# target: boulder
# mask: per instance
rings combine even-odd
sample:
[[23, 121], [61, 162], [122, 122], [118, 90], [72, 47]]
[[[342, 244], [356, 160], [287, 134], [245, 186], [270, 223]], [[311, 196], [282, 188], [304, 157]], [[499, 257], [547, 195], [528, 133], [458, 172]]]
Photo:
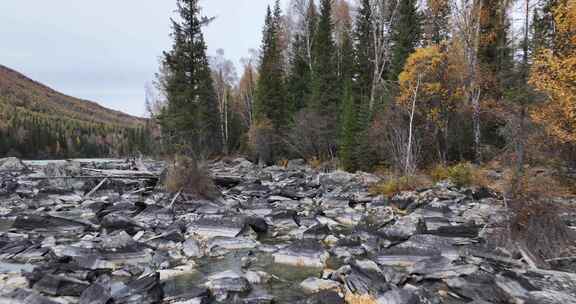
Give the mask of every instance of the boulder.
[[408, 290], [402, 289], [395, 289], [385, 293], [377, 298], [376, 303], [379, 304], [418, 304], [422, 303], [417, 295], [413, 292]]
[[235, 294], [246, 293], [251, 290], [251, 286], [247, 279], [241, 275], [233, 271], [226, 271], [214, 274], [210, 276], [208, 281], [205, 286], [208, 287], [215, 296], [217, 300], [221, 301], [225, 301]]
[[341, 288], [341, 284], [335, 281], [316, 278], [317, 277], [311, 277], [300, 283], [300, 287], [307, 293], [315, 293], [319, 292], [323, 290], [333, 290], [337, 291]]
[[183, 251], [185, 255], [185, 256], [193, 258], [198, 258], [203, 256], [203, 254], [199, 244], [197, 240], [191, 239], [187, 239], [183, 244]]
[[8, 158], [4, 158], [0, 159], [0, 173], [5, 172], [19, 172], [28, 171], [28, 167], [19, 159], [14, 157], [10, 157]]
[[307, 164], [305, 160], [303, 159], [294, 159], [288, 161], [287, 168], [289, 170], [302, 170], [306, 168]]
[[120, 288], [113, 288], [112, 295], [113, 303], [147, 304], [153, 304], [161, 302], [163, 298], [163, 290], [160, 281], [159, 273], [158, 272], [130, 281]]
[[348, 185], [355, 177], [355, 175], [344, 171], [334, 171], [334, 172], [319, 174], [319, 184], [327, 188], [331, 188]]
[[303, 300], [298, 302], [297, 304], [344, 304], [346, 303], [344, 299], [338, 292], [331, 290], [324, 290], [317, 293], [308, 296]]
[[51, 296], [73, 296], [78, 297], [82, 294], [85, 289], [89, 287], [89, 283], [87, 282], [78, 280], [70, 277], [66, 277], [59, 275], [46, 275], [32, 286], [36, 290], [44, 294]]
[[208, 253], [212, 256], [218, 256], [223, 255], [231, 251], [245, 249], [250, 249], [255, 248], [258, 244], [258, 242], [248, 238], [236, 237], [214, 237], [208, 241], [207, 247]]
[[109, 276], [103, 275], [97, 279], [94, 283], [84, 290], [81, 295], [79, 300], [79, 304], [104, 304], [108, 303], [111, 298], [111, 280]]
[[62, 304], [53, 300], [43, 296], [38, 293], [31, 290], [25, 289], [17, 289], [15, 290], [3, 295], [0, 295], [0, 303], [13, 304]]
[[219, 236], [224, 237], [237, 237], [244, 228], [244, 224], [237, 221], [226, 219], [216, 219], [204, 218], [196, 221], [190, 224], [187, 228], [187, 232], [191, 234], [195, 234], [203, 238], [211, 238]]
[[448, 258], [440, 256], [437, 256], [416, 262], [409, 270], [411, 274], [415, 274], [420, 275], [427, 279], [445, 279], [459, 276], [470, 275], [478, 271], [478, 266], [469, 264], [459, 264]]
[[377, 231], [382, 234], [387, 238], [393, 241], [401, 241], [406, 240], [413, 235], [422, 233], [426, 232], [426, 225], [425, 221], [420, 217], [412, 214], [407, 216], [399, 218], [393, 225], [382, 228]]
[[306, 240], [295, 241], [290, 245], [273, 254], [274, 262], [276, 263], [304, 267], [313, 267], [322, 268], [324, 267], [329, 256], [329, 253], [323, 248], [321, 244], [314, 240], [310, 239], [304, 239]]

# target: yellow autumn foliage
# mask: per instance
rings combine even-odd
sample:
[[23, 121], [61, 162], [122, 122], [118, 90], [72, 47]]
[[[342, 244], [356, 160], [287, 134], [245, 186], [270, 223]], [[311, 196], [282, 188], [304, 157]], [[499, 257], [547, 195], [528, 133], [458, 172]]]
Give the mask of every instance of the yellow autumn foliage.
[[576, 0], [569, 0], [563, 3], [559, 3], [554, 12], [557, 35], [554, 50], [544, 49], [536, 56], [531, 75], [530, 83], [537, 89], [548, 96], [548, 100], [542, 105], [538, 105], [531, 113], [534, 120], [544, 125], [547, 131], [563, 143], [576, 143]]
[[456, 75], [454, 72], [453, 60], [449, 57], [448, 52], [442, 50], [443, 46], [433, 45], [428, 47], [418, 49], [413, 53], [408, 58], [403, 71], [399, 76], [400, 95], [397, 100], [398, 104], [407, 109], [411, 108], [419, 77], [420, 79], [420, 85], [417, 94], [416, 107], [416, 111], [430, 121], [434, 123], [441, 128], [445, 125], [446, 120], [449, 113], [455, 110], [457, 104], [462, 97], [461, 91], [457, 80], [453, 79]]

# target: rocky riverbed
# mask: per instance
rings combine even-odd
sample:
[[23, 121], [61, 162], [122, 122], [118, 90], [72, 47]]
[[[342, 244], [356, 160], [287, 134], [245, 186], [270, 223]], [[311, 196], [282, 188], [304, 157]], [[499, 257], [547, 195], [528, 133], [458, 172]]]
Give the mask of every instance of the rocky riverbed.
[[[303, 303], [371, 303], [394, 304], [439, 303], [576, 303], [576, 276], [570, 263], [554, 265], [554, 270], [531, 267], [520, 254], [506, 250], [497, 242], [505, 232], [506, 209], [497, 195], [485, 189], [460, 189], [443, 182], [430, 189], [399, 194], [390, 199], [371, 195], [367, 189], [380, 178], [366, 173], [318, 172], [306, 166], [303, 161], [292, 161], [285, 167], [276, 166], [261, 168], [244, 159], [234, 159], [210, 164], [210, 171], [222, 193], [219, 199], [199, 200], [162, 192], [155, 185], [164, 165], [157, 162], [135, 163], [101, 160], [23, 163], [17, 159], [2, 159], [0, 163], [0, 303], [37, 304], [72, 303], [88, 304], [155, 303]], [[566, 225], [576, 225], [573, 216], [567, 215]]]

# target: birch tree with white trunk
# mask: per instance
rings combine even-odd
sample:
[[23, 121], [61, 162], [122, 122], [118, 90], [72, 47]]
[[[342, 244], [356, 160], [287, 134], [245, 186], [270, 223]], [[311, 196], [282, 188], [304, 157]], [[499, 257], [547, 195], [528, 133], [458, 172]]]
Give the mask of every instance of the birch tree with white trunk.
[[378, 88], [382, 85], [385, 71], [386, 71], [390, 61], [392, 26], [397, 17], [399, 4], [401, 0], [398, 1], [392, 0], [385, 1], [381, 0], [372, 0], [371, 2], [373, 21], [373, 37], [374, 57], [372, 60], [374, 66], [371, 90], [369, 104], [370, 111], [374, 110], [374, 106], [377, 95]]

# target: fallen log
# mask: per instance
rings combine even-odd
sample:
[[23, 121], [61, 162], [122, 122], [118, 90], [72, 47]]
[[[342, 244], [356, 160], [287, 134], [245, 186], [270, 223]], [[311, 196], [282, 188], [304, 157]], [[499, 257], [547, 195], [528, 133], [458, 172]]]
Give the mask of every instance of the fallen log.
[[112, 177], [126, 177], [131, 178], [129, 177], [140, 178], [152, 178], [157, 179], [158, 177], [157, 175], [149, 172], [138, 171], [124, 170], [106, 170], [94, 169], [84, 168], [81, 170], [91, 172], [98, 173], [101, 175]]
[[26, 177], [22, 179], [33, 180], [40, 180], [61, 179], [102, 179], [106, 178], [111, 179], [136, 179], [153, 180], [157, 180], [158, 178], [159, 177], [149, 176], [146, 177], [142, 176], [51, 176], [47, 177]]

